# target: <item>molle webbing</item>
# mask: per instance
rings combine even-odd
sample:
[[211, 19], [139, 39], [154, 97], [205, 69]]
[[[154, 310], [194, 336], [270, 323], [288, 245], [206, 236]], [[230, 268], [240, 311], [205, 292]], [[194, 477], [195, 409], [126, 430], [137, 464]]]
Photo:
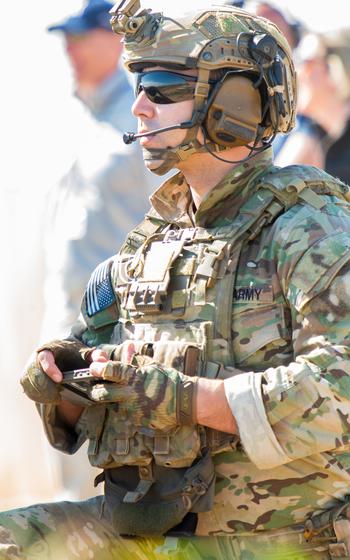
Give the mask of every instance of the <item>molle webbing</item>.
[[145, 217], [143, 221], [129, 233], [125, 242], [121, 248], [119, 252], [122, 253], [126, 250], [128, 252], [135, 252], [142, 244], [146, 238], [156, 233], [164, 228], [165, 222], [160, 218], [156, 212], [152, 209]]

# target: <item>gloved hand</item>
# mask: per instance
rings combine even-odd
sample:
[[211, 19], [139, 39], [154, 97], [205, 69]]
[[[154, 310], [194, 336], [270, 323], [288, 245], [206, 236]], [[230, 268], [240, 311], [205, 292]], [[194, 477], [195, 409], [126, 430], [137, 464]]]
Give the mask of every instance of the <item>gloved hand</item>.
[[75, 340], [53, 340], [42, 345], [36, 350], [37, 354], [44, 350], [48, 350], [52, 352], [54, 356], [56, 364], [61, 371], [65, 371], [87, 367], [91, 361], [91, 355], [95, 348], [90, 347], [79, 341]]
[[89, 358], [93, 349], [78, 341], [62, 340], [53, 340], [37, 349], [35, 354], [30, 360], [20, 381], [26, 395], [35, 402], [57, 404], [61, 399], [60, 393], [61, 391], [61, 385], [53, 381], [45, 372], [42, 368], [38, 359], [39, 353], [44, 350], [48, 350], [52, 352], [54, 356], [56, 365], [62, 372], [67, 370], [88, 367], [90, 362]]
[[92, 386], [89, 395], [95, 401], [101, 403], [121, 403], [123, 411], [131, 418], [135, 426], [139, 426], [166, 431], [180, 425], [189, 425], [197, 423], [195, 410], [197, 378], [184, 375], [173, 368], [166, 368], [147, 357], [142, 356], [138, 366], [124, 364], [117, 361], [93, 362], [89, 368], [92, 374], [112, 383], [99, 383]]
[[61, 385], [51, 380], [41, 367], [37, 359], [37, 355], [34, 356], [27, 365], [23, 376], [20, 381], [21, 384], [26, 395], [32, 400], [39, 403], [50, 404], [56, 404], [60, 402], [61, 398], [60, 394], [61, 390]]

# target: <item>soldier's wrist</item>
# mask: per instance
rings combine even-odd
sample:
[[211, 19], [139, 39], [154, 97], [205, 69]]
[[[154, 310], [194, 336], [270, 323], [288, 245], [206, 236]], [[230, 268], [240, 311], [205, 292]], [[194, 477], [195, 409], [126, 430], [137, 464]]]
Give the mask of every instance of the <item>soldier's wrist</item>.
[[220, 379], [209, 379], [201, 377], [198, 384], [197, 399], [197, 423], [204, 426], [227, 433], [234, 434], [238, 434], [238, 428], [231, 408], [226, 396], [224, 380]]

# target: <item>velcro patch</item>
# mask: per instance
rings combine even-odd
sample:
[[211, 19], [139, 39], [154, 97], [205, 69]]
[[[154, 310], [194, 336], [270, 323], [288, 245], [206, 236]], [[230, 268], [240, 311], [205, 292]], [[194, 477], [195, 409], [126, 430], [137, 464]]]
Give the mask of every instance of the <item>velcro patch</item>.
[[94, 271], [88, 283], [86, 291], [86, 311], [88, 316], [90, 317], [113, 304], [116, 300], [116, 299], [111, 280], [110, 271], [114, 260], [110, 258], [99, 265]]

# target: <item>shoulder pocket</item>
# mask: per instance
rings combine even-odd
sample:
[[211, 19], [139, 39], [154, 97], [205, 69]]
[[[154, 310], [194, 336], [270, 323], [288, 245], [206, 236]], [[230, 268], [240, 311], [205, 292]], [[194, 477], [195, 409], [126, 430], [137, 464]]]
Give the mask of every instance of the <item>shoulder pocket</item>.
[[304, 254], [296, 266], [292, 274], [288, 290], [288, 298], [299, 312], [313, 297], [327, 289], [333, 279], [339, 271], [350, 258], [350, 240], [348, 232], [341, 232], [329, 237], [323, 238], [312, 245]]

